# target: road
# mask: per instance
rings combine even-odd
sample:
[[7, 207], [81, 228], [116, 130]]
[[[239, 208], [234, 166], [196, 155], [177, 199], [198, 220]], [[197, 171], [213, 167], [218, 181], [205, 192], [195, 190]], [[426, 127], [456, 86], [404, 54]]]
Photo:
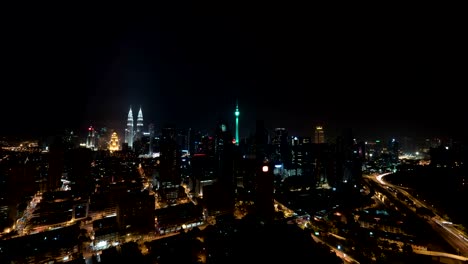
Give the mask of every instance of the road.
[[331, 248], [336, 254], [336, 255], [344, 261], [344, 263], [355, 264], [359, 264], [359, 262], [348, 255], [342, 251], [330, 245], [322, 240], [316, 236], [312, 234], [311, 235], [315, 242], [324, 244]]
[[[419, 207], [425, 208], [433, 212], [435, 216], [430, 218], [425, 218], [426, 222], [431, 225], [432, 228], [458, 252], [463, 256], [468, 257], [468, 239], [467, 235], [460, 231], [452, 224], [438, 215], [432, 207], [427, 205], [423, 202], [413, 196], [400, 186], [394, 185], [385, 181], [383, 178], [391, 173], [386, 173], [380, 175], [370, 176], [369, 178], [373, 180], [377, 183], [381, 185], [386, 187], [390, 187], [396, 190], [402, 194], [416, 205]], [[415, 208], [411, 207], [406, 203], [402, 201], [406, 205], [412, 210], [415, 211]], [[393, 191], [392, 193], [396, 198], [396, 195]]]
[[450, 258], [463, 261], [468, 262], [468, 258], [466, 257], [456, 255], [448, 253], [441, 252], [427, 251], [418, 250], [414, 250], [415, 253], [419, 254], [432, 256], [437, 257], [443, 257]]
[[[344, 263], [349, 264], [358, 264], [360, 263], [342, 251], [335, 247], [325, 242], [316, 236], [312, 234], [311, 235], [315, 242], [320, 243], [322, 243], [326, 245], [332, 250], [336, 253], [336, 255], [344, 261]], [[286, 215], [292, 216], [297, 214], [292, 210], [280, 203], [276, 200], [274, 200], [275, 208], [276, 208], [281, 211]]]

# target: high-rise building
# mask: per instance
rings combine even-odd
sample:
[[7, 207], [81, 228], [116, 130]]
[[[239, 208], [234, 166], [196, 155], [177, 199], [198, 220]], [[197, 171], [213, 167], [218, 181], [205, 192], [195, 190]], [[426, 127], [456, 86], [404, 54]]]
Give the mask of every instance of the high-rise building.
[[98, 148], [97, 147], [97, 137], [96, 132], [94, 128], [95, 127], [90, 126], [88, 129], [88, 133], [86, 143], [86, 147], [92, 149]]
[[133, 147], [134, 135], [134, 124], [133, 115], [131, 107], [130, 108], [127, 120], [127, 126], [125, 130], [125, 138], [124, 142], [127, 144], [130, 149]]
[[233, 143], [232, 134], [228, 128], [227, 124], [223, 121], [219, 121], [216, 128], [213, 143], [214, 147], [213, 152], [209, 151], [205, 152], [207, 154], [195, 154], [200, 155], [209, 156], [204, 160], [208, 161], [204, 165], [203, 169], [208, 171], [203, 176], [209, 176], [209, 172], [211, 165], [213, 168], [214, 175], [213, 183], [205, 186], [199, 186], [203, 184], [200, 180], [198, 189], [203, 190], [203, 196], [208, 214], [213, 216], [232, 215], [234, 211], [234, 207], [235, 185], [233, 169]]
[[233, 176], [233, 151], [232, 134], [230, 130], [226, 124], [221, 121], [218, 125], [215, 136], [215, 171], [217, 180], [222, 191], [218, 199], [221, 201], [223, 209], [231, 213], [233, 212], [234, 204], [235, 182]]
[[149, 149], [148, 153], [149, 155], [153, 155], [154, 149], [154, 145], [155, 129], [155, 125], [152, 123], [150, 123], [148, 127], [149, 131]]
[[49, 148], [48, 159], [49, 165], [48, 169], [47, 184], [46, 191], [56, 191], [61, 185], [61, 178], [64, 168], [64, 155], [65, 151], [64, 144], [61, 137], [55, 137]]
[[168, 126], [162, 129], [162, 135], [160, 143], [160, 180], [162, 196], [163, 200], [170, 203], [175, 202], [176, 199], [178, 199], [179, 188], [181, 183], [180, 164], [180, 151], [177, 144], [176, 139], [176, 128]]
[[343, 130], [342, 135], [337, 137], [336, 144], [336, 177], [337, 185], [350, 184], [355, 184], [359, 182], [361, 178], [362, 174], [362, 167], [363, 157], [365, 156], [364, 143], [358, 144], [356, 140], [353, 136], [352, 130], [349, 127]]
[[274, 146], [274, 150], [273, 159], [274, 163], [279, 164], [283, 164], [288, 170], [291, 164], [291, 153], [289, 144], [288, 139], [288, 131], [284, 128], [275, 128], [272, 143]]
[[150, 195], [148, 191], [146, 190], [142, 192], [139, 191], [135, 192], [125, 192], [118, 198], [119, 200], [117, 207], [116, 214], [117, 225], [121, 232], [137, 232], [145, 233], [154, 231], [155, 227], [155, 199], [154, 195]]
[[144, 127], [143, 120], [143, 116], [141, 107], [140, 107], [137, 118], [137, 124], [135, 136], [139, 138], [140, 137], [142, 136], [143, 130], [143, 125]]
[[71, 182], [71, 188], [72, 190], [82, 194], [89, 194], [93, 191], [95, 186], [91, 174], [92, 153], [92, 149], [82, 148], [78, 148], [70, 151], [69, 154], [69, 159], [68, 170], [69, 168], [68, 178]]
[[265, 153], [267, 142], [267, 135], [263, 121], [257, 119], [255, 138], [256, 173], [255, 184], [255, 209], [258, 217], [265, 221], [270, 221], [273, 219], [274, 209], [273, 190], [274, 192], [274, 183], [273, 166], [265, 159], [266, 155]]
[[116, 132], [113, 132], [111, 136], [111, 139], [109, 143], [109, 150], [112, 152], [120, 150], [119, 139]]
[[324, 131], [322, 126], [316, 126], [314, 134], [314, 143], [319, 144], [321, 144], [325, 143], [325, 138]]

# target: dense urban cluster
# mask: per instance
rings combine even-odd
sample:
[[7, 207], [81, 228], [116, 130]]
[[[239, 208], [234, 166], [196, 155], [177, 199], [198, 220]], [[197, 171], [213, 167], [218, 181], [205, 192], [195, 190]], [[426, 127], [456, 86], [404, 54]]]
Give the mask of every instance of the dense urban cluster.
[[30, 140], [3, 139], [0, 155], [0, 263], [114, 263], [118, 261], [141, 263], [287, 263], [292, 262], [329, 263], [426, 263], [444, 258], [465, 263], [468, 259], [468, 238], [465, 233], [468, 221], [462, 212], [463, 205], [447, 206], [455, 200], [461, 202], [467, 200], [466, 171], [467, 154], [465, 143], [439, 139], [424, 139], [421, 143], [409, 138], [397, 139], [360, 139], [351, 129], [342, 131], [336, 138], [327, 138], [326, 127], [318, 123], [312, 136], [289, 135], [287, 128], [267, 128], [261, 120], [257, 121], [254, 135], [239, 135], [240, 110], [236, 105], [233, 121], [221, 120], [205, 131], [176, 127], [173, 123], [159, 127], [149, 123], [146, 130], [141, 107], [138, 112], [136, 129], [131, 107], [123, 133], [117, 129], [89, 127], [84, 138], [79, 131], [66, 130], [46, 138]]

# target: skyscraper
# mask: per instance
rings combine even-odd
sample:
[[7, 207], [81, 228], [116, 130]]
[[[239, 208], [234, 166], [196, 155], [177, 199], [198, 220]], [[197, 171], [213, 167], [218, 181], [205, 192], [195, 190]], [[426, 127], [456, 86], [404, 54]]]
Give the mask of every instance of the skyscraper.
[[176, 141], [176, 129], [172, 126], [167, 126], [162, 129], [162, 135], [160, 143], [160, 180], [162, 195], [162, 199], [166, 202], [173, 203], [178, 198], [179, 188], [181, 183], [180, 164], [180, 151]]
[[155, 132], [155, 125], [152, 123], [150, 123], [148, 127], [149, 131], [149, 149], [148, 153], [149, 155], [153, 155], [154, 142]]
[[257, 120], [256, 126], [255, 139], [256, 173], [255, 182], [255, 209], [257, 216], [263, 220], [268, 222], [273, 219], [274, 209], [274, 201], [273, 197], [274, 185], [273, 165], [266, 159], [267, 135], [263, 120]]
[[137, 142], [139, 148], [141, 148], [141, 142], [143, 134], [143, 116], [141, 106], [140, 108], [137, 117], [136, 129], [134, 132], [133, 147], [136, 151], [135, 146], [136, 148], [135, 143]]
[[314, 136], [314, 143], [319, 144], [321, 144], [325, 143], [325, 138], [324, 131], [322, 126], [316, 126]]
[[141, 133], [143, 133], [143, 116], [141, 107], [140, 107], [137, 118], [137, 127], [136, 131], [137, 135]]
[[91, 149], [95, 149], [97, 147], [96, 144], [96, 132], [95, 130], [91, 125], [88, 129], [88, 134], [86, 142], [86, 147]]
[[119, 139], [116, 132], [113, 132], [111, 138], [110, 142], [109, 143], [109, 149], [111, 152], [118, 151], [120, 148], [119, 143]]
[[203, 187], [203, 193], [209, 215], [223, 216], [232, 215], [234, 211], [235, 197], [235, 182], [233, 176], [233, 145], [232, 134], [227, 125], [224, 121], [220, 119], [215, 130], [214, 143], [214, 162], [213, 164], [214, 168], [215, 182], [210, 186]]
[[64, 157], [65, 149], [64, 144], [62, 138], [57, 136], [53, 141], [49, 147], [48, 160], [49, 164], [47, 178], [47, 184], [46, 191], [56, 191], [61, 185], [61, 178], [64, 168]]
[[132, 148], [133, 146], [134, 134], [134, 124], [133, 115], [131, 107], [130, 108], [127, 120], [127, 126], [125, 132], [125, 141], [123, 142], [127, 143], [129, 148]]
[[274, 154], [273, 161], [277, 164], [282, 164], [287, 168], [289, 169], [291, 161], [291, 152], [290, 147], [288, 141], [288, 131], [284, 128], [275, 128], [274, 133], [274, 135], [272, 141], [274, 148]]

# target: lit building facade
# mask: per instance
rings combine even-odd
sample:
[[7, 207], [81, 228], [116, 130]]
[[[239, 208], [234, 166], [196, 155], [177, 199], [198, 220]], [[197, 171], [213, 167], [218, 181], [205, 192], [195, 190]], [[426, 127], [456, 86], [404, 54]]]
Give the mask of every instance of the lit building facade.
[[314, 134], [314, 143], [319, 144], [321, 144], [325, 143], [325, 138], [324, 131], [322, 126], [316, 126]]
[[143, 116], [141, 107], [140, 107], [137, 118], [136, 130], [135, 135], [134, 135], [136, 139], [133, 140], [137, 140], [141, 139], [142, 133], [143, 135], [143, 125], [144, 127], [143, 120]]
[[125, 130], [125, 137], [124, 142], [129, 146], [127, 147], [131, 148], [133, 147], [134, 133], [134, 124], [133, 115], [131, 107], [130, 108], [127, 120], [127, 126]]
[[[131, 106], [130, 108], [127, 120], [127, 125], [125, 130], [125, 134], [124, 143], [126, 143], [129, 149], [131, 149], [135, 150], [135, 147], [141, 149], [141, 142], [144, 135], [149, 136], [151, 132], [144, 132], [144, 126], [142, 108], [139, 109], [136, 122], [136, 126], [135, 128], [133, 113]], [[153, 128], [154, 130], [154, 125]], [[137, 146], [134, 145], [136, 144]]]
[[112, 152], [120, 150], [119, 140], [118, 136], [116, 132], [113, 132], [111, 136], [111, 139], [109, 143], [109, 150]]
[[88, 129], [88, 133], [86, 143], [86, 147], [91, 149], [95, 149], [97, 146], [97, 139], [96, 132], [94, 128], [95, 127], [90, 126]]

